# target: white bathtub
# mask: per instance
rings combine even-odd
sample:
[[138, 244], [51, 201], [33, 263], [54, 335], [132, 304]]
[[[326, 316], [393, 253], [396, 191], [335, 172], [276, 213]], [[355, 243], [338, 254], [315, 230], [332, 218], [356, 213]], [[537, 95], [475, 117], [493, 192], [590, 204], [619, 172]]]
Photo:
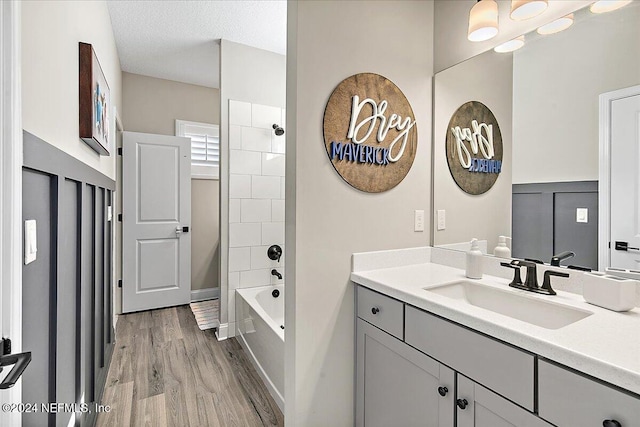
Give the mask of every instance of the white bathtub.
[[[236, 338], [249, 356], [272, 396], [282, 411], [284, 410], [284, 285], [240, 289], [236, 289]], [[277, 298], [272, 297], [272, 292], [277, 289], [280, 293]]]

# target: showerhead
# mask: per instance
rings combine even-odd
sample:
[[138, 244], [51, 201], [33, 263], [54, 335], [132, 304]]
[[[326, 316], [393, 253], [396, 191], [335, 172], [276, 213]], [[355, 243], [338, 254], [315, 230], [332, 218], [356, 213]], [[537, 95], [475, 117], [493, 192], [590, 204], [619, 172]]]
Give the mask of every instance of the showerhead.
[[281, 136], [285, 133], [284, 129], [277, 124], [273, 124], [273, 126], [272, 126], [275, 132], [276, 137], [277, 136]]

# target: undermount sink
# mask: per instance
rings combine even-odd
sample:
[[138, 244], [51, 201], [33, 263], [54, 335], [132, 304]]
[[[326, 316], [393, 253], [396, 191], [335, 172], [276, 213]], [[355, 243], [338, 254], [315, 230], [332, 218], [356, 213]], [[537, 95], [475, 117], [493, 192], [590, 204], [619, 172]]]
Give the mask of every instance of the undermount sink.
[[434, 287], [424, 288], [426, 291], [456, 300], [522, 321], [548, 329], [558, 329], [576, 322], [593, 314], [592, 312], [551, 302], [532, 295], [527, 295], [514, 291], [497, 289], [483, 284], [469, 281], [458, 281]]

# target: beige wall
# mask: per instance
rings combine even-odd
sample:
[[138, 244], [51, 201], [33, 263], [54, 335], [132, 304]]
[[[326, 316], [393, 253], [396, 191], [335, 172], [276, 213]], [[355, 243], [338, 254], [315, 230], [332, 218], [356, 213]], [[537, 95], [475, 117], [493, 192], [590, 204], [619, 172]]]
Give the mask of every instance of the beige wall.
[[593, 2], [593, 0], [572, 0], [550, 1], [547, 10], [537, 17], [522, 21], [514, 21], [509, 17], [511, 0], [498, 0], [499, 10], [499, 34], [492, 39], [484, 42], [470, 42], [467, 38], [469, 12], [477, 0], [435, 0], [435, 32], [434, 59], [434, 71], [438, 72], [488, 50], [504, 42], [531, 31], [546, 23], [572, 12]]
[[[126, 131], [171, 135], [175, 135], [175, 119], [216, 124], [220, 123], [219, 90], [210, 88], [134, 74], [123, 72], [123, 111], [122, 115]], [[192, 255], [191, 266], [192, 290], [219, 287], [217, 258], [219, 249], [219, 218], [218, 214], [219, 190], [219, 180], [192, 180], [192, 198], [191, 241]]]
[[[429, 245], [429, 232], [414, 232], [414, 209], [431, 210], [431, 91], [433, 31], [433, 1], [378, 1], [365, 3], [358, 1], [288, 2], [287, 88], [286, 283], [286, 333], [285, 423], [292, 426], [352, 426], [354, 421], [354, 284], [350, 282], [351, 254], [355, 252]], [[418, 147], [414, 165], [404, 180], [392, 190], [378, 194], [367, 194], [356, 190], [343, 181], [327, 158], [323, 142], [323, 114], [328, 97], [343, 79], [359, 72], [376, 72], [392, 80], [404, 93], [411, 104], [417, 121]]]
[[[23, 128], [115, 180], [115, 156], [100, 156], [79, 138], [78, 101], [79, 41], [92, 44], [99, 60], [110, 89], [112, 104], [118, 111], [118, 115], [122, 118], [121, 103], [121, 70], [106, 1], [73, 2], [69, 1], [24, 1], [22, 5], [22, 116]], [[112, 116], [111, 124], [112, 128], [111, 135], [115, 135], [115, 121]]]
[[219, 124], [220, 116], [219, 90], [211, 88], [123, 72], [122, 76], [123, 102], [123, 114], [125, 125], [125, 130], [139, 132], [169, 135], [175, 135], [175, 119], [208, 123]]
[[[436, 214], [433, 221], [434, 245], [468, 242], [474, 237], [480, 240], [487, 240], [488, 252], [492, 253], [500, 235], [511, 236], [512, 162], [512, 55], [489, 51], [437, 74], [434, 81], [435, 104], [434, 125], [434, 213], [438, 210], [446, 210], [446, 229], [438, 232]], [[459, 188], [452, 177], [447, 164], [445, 142], [447, 134], [450, 130], [448, 124], [453, 114], [460, 106], [469, 101], [479, 101], [485, 104], [494, 114], [499, 124], [503, 143], [503, 157], [502, 170], [494, 186], [483, 195], [469, 195]]]

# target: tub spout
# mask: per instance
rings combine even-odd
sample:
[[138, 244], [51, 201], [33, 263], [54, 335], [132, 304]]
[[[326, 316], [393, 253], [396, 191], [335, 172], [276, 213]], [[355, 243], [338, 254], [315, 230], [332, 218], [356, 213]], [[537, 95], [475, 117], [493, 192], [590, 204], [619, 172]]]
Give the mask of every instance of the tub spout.
[[280, 280], [282, 280], [282, 274], [279, 273], [276, 269], [272, 269], [271, 271], [271, 275], [275, 276]]

